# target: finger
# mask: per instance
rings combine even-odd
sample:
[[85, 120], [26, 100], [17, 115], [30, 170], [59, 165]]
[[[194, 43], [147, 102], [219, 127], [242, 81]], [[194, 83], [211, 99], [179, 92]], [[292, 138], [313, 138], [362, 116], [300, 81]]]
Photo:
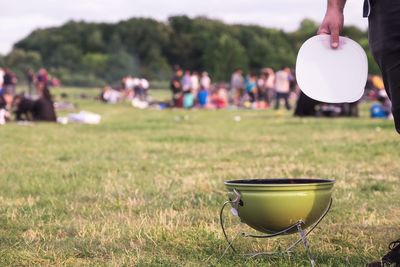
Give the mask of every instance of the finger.
[[337, 28], [335, 28], [331, 30], [331, 47], [334, 48], [338, 48], [339, 44], [339, 29]]

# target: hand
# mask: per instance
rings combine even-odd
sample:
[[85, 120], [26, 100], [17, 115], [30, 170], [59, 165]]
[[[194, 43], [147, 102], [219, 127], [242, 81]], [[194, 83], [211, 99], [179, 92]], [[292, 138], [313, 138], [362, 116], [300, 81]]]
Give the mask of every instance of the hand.
[[327, 11], [318, 31], [318, 34], [326, 34], [331, 35], [331, 47], [335, 49], [338, 48], [339, 44], [339, 35], [343, 27], [344, 20], [343, 11], [339, 9], [333, 8], [329, 8]]

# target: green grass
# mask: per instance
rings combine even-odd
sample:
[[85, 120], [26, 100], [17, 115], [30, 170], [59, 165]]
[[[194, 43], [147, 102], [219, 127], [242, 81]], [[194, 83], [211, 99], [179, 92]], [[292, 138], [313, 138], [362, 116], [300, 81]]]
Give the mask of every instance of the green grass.
[[[359, 266], [385, 253], [388, 242], [400, 237], [400, 182], [400, 144], [390, 121], [368, 119], [365, 106], [360, 119], [341, 119], [293, 118], [289, 113], [269, 111], [225, 110], [221, 111], [135, 110], [126, 103], [115, 105], [105, 105], [89, 99], [81, 100], [73, 96], [83, 91], [79, 89], [61, 89], [70, 93], [70, 99], [82, 109], [102, 114], [102, 124], [93, 126], [76, 124], [62, 125], [39, 123], [29, 126], [12, 123], [0, 128], [0, 266], [37, 266], [50, 265], [85, 266], [183, 266], [213, 265], [218, 266], [308, 266], [308, 260], [301, 246], [291, 258], [283, 257], [248, 259], [229, 252], [218, 261], [226, 247], [219, 225], [218, 212], [226, 197], [223, 181], [229, 179], [257, 177], [323, 177], [336, 179], [333, 209], [308, 240], [320, 266]], [[283, 240], [257, 241], [239, 239], [236, 243], [243, 252], [272, 249], [282, 246], [294, 238], [289, 236]], [[233, 219], [228, 221], [231, 233], [241, 225]], [[156, 91], [155, 98], [167, 98], [169, 93]], [[239, 115], [243, 119], [236, 123], [233, 117]], [[98, 92], [90, 89], [87, 94], [94, 96]]]

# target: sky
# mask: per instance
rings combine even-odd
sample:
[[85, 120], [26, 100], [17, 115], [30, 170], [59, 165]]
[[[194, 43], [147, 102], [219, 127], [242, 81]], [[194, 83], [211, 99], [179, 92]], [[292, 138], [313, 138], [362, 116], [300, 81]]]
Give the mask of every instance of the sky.
[[[303, 18], [310, 18], [318, 22], [322, 20], [326, 7], [326, 0], [194, 0], [88, 0], [37, 0], [33, 1], [25, 0], [0, 0], [0, 54], [7, 54], [11, 49], [13, 44], [25, 37], [34, 29], [61, 25], [70, 20], [82, 20], [92, 22], [115, 22], [133, 17], [150, 17], [165, 22], [170, 15], [206, 16], [210, 18], [219, 19], [229, 23], [257, 24], [262, 26], [279, 28], [288, 31], [295, 30]], [[367, 29], [367, 21], [362, 16], [362, 0], [348, 0], [345, 11], [345, 25], [354, 25], [363, 29]]]

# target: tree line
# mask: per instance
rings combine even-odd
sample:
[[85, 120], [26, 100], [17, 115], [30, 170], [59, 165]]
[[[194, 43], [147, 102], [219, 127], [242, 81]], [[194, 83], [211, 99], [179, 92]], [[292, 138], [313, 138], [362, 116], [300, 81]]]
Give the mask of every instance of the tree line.
[[[129, 74], [145, 77], [152, 80], [166, 80], [170, 78], [173, 65], [179, 65], [185, 69], [201, 71], [207, 70], [215, 81], [227, 81], [235, 68], [241, 68], [245, 71], [256, 71], [266, 66], [277, 69], [283, 66], [294, 67], [297, 52], [303, 42], [317, 32], [318, 25], [313, 21], [306, 19], [302, 21], [296, 31], [290, 32], [253, 25], [232, 25], [203, 17], [190, 18], [186, 16], [172, 16], [165, 23], [146, 18], [134, 18], [116, 23], [89, 23], [81, 21], [70, 21], [61, 26], [35, 30], [25, 38], [17, 42], [10, 53], [0, 57], [0, 66], [12, 68], [21, 79], [28, 68], [36, 69], [43, 66], [66, 85], [93, 86], [118, 82], [124, 75]], [[360, 43], [367, 52], [371, 73], [379, 73], [368, 49], [368, 41], [366, 32], [352, 26], [344, 28], [343, 35], [348, 36]]]

